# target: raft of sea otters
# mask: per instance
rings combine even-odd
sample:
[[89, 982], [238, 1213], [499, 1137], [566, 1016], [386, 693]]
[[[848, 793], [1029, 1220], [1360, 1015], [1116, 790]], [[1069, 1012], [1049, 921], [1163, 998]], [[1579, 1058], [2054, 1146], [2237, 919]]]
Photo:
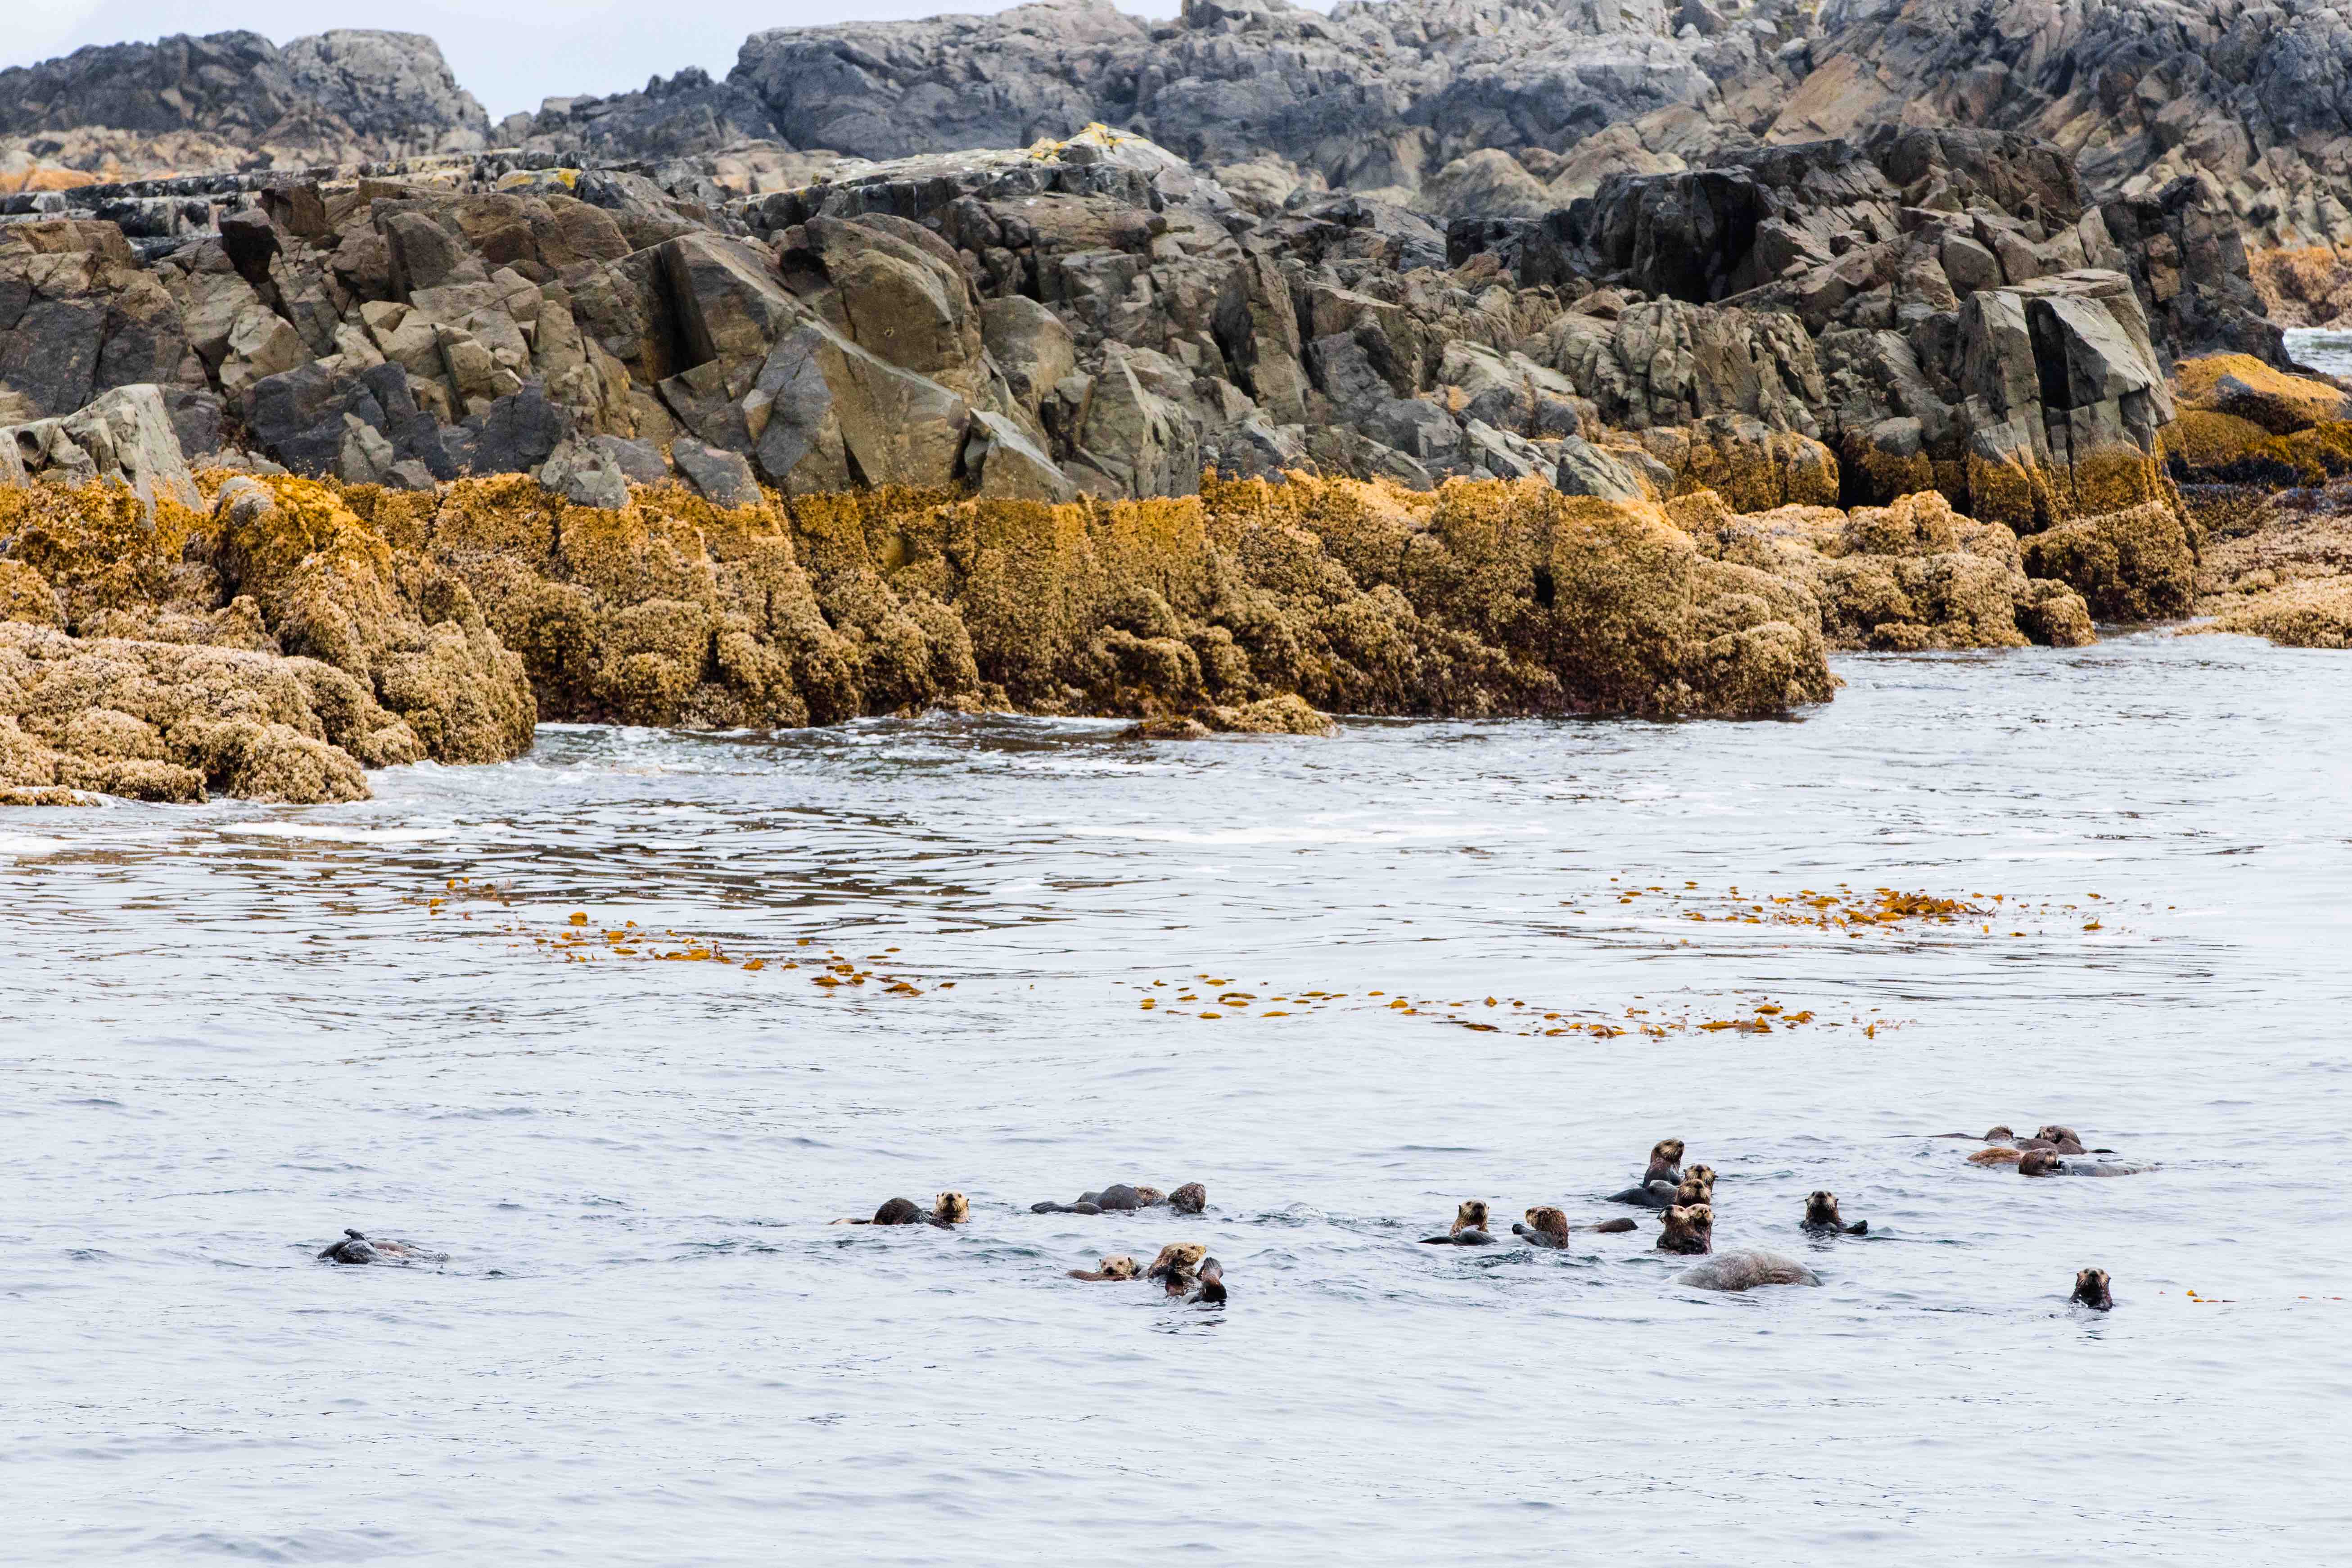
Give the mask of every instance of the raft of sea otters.
[[[1654, 1144], [1643, 1180], [1604, 1200], [1656, 1211], [1662, 1223], [1656, 1250], [1706, 1258], [1675, 1278], [1685, 1287], [1734, 1292], [1767, 1286], [1822, 1283], [1815, 1272], [1794, 1259], [1752, 1247], [1717, 1255], [1713, 1246], [1717, 1172], [1704, 1163], [1684, 1166], [1685, 1141], [1669, 1138]], [[2086, 1158], [2116, 1151], [2086, 1148], [2074, 1129], [2053, 1123], [2026, 1137], [1997, 1125], [1981, 1136], [1955, 1132], [1934, 1137], [1979, 1141], [1987, 1146], [1968, 1156], [1971, 1165], [2011, 1165], [2024, 1177], [2129, 1175], [2154, 1169], [2152, 1164]], [[1223, 1306], [1228, 1300], [1222, 1264], [1196, 1242], [1163, 1246], [1149, 1268], [1126, 1254], [1106, 1255], [1093, 1270], [1070, 1269], [1068, 1278], [1091, 1282], [1145, 1280], [1160, 1284], [1168, 1297], [1208, 1306]], [[1208, 1196], [1202, 1184], [1189, 1183], [1165, 1194], [1151, 1186], [1114, 1183], [1066, 1204], [1048, 1200], [1033, 1204], [1031, 1213], [1096, 1215], [1162, 1207], [1188, 1216], [1205, 1213]], [[903, 1196], [887, 1200], [870, 1218], [836, 1219], [833, 1225], [954, 1226], [970, 1221], [971, 1205], [963, 1193], [940, 1192], [929, 1210]], [[405, 1242], [375, 1238], [347, 1229], [342, 1239], [320, 1251], [319, 1258], [345, 1265], [440, 1263], [446, 1257]], [[1563, 1208], [1544, 1205], [1528, 1208], [1510, 1232], [1533, 1248], [1567, 1249], [1572, 1227]], [[1486, 1200], [1463, 1200], [1448, 1232], [1421, 1238], [1423, 1245], [1496, 1246]], [[1815, 1237], [1867, 1235], [1868, 1221], [1845, 1221], [1834, 1194], [1816, 1190], [1807, 1199], [1800, 1227]], [[2104, 1268], [2079, 1269], [2069, 1301], [2100, 1311], [2111, 1310], [2110, 1277]], [[1612, 1216], [1580, 1227], [1594, 1235], [1633, 1233], [1640, 1228], [1635, 1219]]]

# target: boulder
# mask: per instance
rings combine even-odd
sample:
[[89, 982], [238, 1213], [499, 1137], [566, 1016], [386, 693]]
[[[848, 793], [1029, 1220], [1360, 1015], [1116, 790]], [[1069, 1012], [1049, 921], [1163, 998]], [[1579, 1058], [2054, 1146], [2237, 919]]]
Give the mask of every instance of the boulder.
[[670, 455], [680, 477], [717, 507], [730, 509], [759, 504], [762, 497], [748, 460], [739, 453], [718, 450], [691, 438], [681, 437], [673, 444]]

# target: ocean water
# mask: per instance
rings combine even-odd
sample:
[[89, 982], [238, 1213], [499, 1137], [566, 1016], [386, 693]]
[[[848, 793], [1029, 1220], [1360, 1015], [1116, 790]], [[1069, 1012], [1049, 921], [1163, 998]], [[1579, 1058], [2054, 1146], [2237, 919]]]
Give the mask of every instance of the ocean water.
[[2323, 329], [2289, 329], [2284, 332], [2285, 345], [2291, 357], [2299, 364], [2340, 377], [2352, 377], [2352, 331]]
[[[1137, 742], [1111, 723], [938, 718], [769, 737], [552, 727], [513, 765], [392, 770], [354, 806], [107, 807], [0, 815], [0, 1314], [8, 1340], [0, 1561], [344, 1563], [1791, 1562], [2219, 1563], [2337, 1551], [2352, 1506], [2326, 1477], [2352, 1426], [2352, 1228], [2343, 1217], [2352, 1055], [2352, 671], [2340, 656], [2154, 630], [2074, 650], [1841, 658], [1837, 701], [1780, 723], [1351, 722], [1339, 738]], [[1664, 1135], [1718, 1171], [1717, 1242], [1801, 1258], [1822, 1282], [1728, 1296], [1685, 1288], [1654, 1237], [1578, 1234], [1567, 1254], [1416, 1246], [1469, 1196], [1596, 1220]], [[2156, 1170], [2119, 1180], [2023, 1180], [1930, 1134], [2054, 1121]], [[1227, 1268], [1222, 1311], [1066, 1271], [1197, 1239]], [[1033, 1215], [1028, 1205], [1117, 1181], [1207, 1184], [1207, 1215]], [[335, 1268], [313, 1256], [347, 1225], [446, 1252], [437, 1268]], [[829, 1225], [953, 1187], [973, 1214], [953, 1232]], [[1819, 1187], [1870, 1234], [1816, 1243], [1796, 1223]], [[2112, 1271], [2112, 1315], [2068, 1305], [2080, 1266]], [[1881, 888], [1958, 903], [1885, 921]]]

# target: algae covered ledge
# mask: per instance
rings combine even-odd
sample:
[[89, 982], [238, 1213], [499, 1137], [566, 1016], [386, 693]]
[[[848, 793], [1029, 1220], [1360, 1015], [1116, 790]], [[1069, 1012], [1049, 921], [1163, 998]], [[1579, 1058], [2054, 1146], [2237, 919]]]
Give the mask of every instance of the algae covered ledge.
[[1775, 712], [1831, 696], [1819, 603], [1801, 580], [1709, 554], [1659, 506], [1570, 497], [1538, 482], [1456, 481], [1430, 493], [1351, 479], [1208, 480], [1193, 498], [1049, 504], [896, 489], [779, 498], [724, 510], [678, 486], [635, 487], [622, 508], [577, 507], [524, 475], [461, 480], [425, 492], [218, 473], [199, 476], [201, 506], [96, 485], [0, 490], [0, 781], [21, 800], [82, 788], [172, 801], [219, 792], [266, 799], [332, 801], [365, 794], [362, 768], [419, 759], [475, 763], [521, 754], [537, 719], [660, 725], [785, 727], [930, 709], [1129, 716], [1213, 729], [1322, 729], [1326, 711], [1424, 716], [1617, 713], [1735, 717]]

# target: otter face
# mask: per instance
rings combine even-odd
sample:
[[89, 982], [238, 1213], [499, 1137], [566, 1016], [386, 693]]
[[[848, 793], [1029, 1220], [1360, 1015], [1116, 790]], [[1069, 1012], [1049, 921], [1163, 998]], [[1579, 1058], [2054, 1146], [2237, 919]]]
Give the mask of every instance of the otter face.
[[2040, 1127], [2034, 1135], [2038, 1138], [2057, 1144], [2080, 1142], [2078, 1134], [2073, 1129], [2061, 1125], [2052, 1124]]
[[2046, 1150], [2032, 1150], [2026, 1152], [2020, 1157], [2017, 1167], [2020, 1174], [2030, 1177], [2063, 1174], [2065, 1168], [2060, 1155]]
[[1206, 1255], [1205, 1247], [1201, 1244], [1169, 1244], [1161, 1248], [1147, 1273], [1154, 1278], [1162, 1274], [1190, 1274]]
[[967, 1197], [960, 1192], [950, 1191], [938, 1194], [935, 1202], [934, 1217], [947, 1225], [966, 1223], [970, 1217], [970, 1205]]
[[2094, 1268], [2079, 1269], [2070, 1300], [2099, 1311], [2112, 1310], [2109, 1274], [2105, 1270]]
[[1488, 1228], [1489, 1208], [1485, 1200], [1465, 1200], [1458, 1205], [1456, 1217], [1452, 1227], [1452, 1234], [1459, 1234], [1466, 1230], [1485, 1231]]
[[1711, 1197], [1711, 1187], [1706, 1183], [1686, 1175], [1676, 1190], [1674, 1202], [1685, 1207], [1706, 1205]]
[[1656, 1249], [1686, 1254], [1701, 1254], [1711, 1251], [1711, 1206], [1702, 1205], [1693, 1207], [1677, 1205], [1665, 1209], [1662, 1216], [1664, 1230], [1656, 1245]]
[[1564, 1212], [1559, 1208], [1550, 1206], [1538, 1206], [1525, 1210], [1525, 1220], [1530, 1227], [1564, 1242], [1569, 1233], [1569, 1223]]
[[1695, 1163], [1685, 1172], [1685, 1180], [1700, 1182], [1711, 1190], [1717, 1180], [1717, 1173], [1711, 1166]]
[[1180, 1213], [1197, 1215], [1205, 1210], [1206, 1195], [1204, 1185], [1198, 1183], [1191, 1183], [1181, 1186], [1169, 1194], [1170, 1206]]
[[1133, 1280], [1139, 1273], [1139, 1266], [1133, 1257], [1119, 1255], [1100, 1259], [1099, 1271], [1102, 1278], [1110, 1280]]
[[1827, 1191], [1816, 1191], [1809, 1195], [1803, 1224], [1808, 1226], [1842, 1227], [1842, 1223], [1835, 1196]]
[[1685, 1146], [1682, 1139], [1664, 1139], [1654, 1144], [1650, 1154], [1651, 1162], [1654, 1163], [1663, 1161], [1667, 1163], [1678, 1166], [1683, 1157]]

